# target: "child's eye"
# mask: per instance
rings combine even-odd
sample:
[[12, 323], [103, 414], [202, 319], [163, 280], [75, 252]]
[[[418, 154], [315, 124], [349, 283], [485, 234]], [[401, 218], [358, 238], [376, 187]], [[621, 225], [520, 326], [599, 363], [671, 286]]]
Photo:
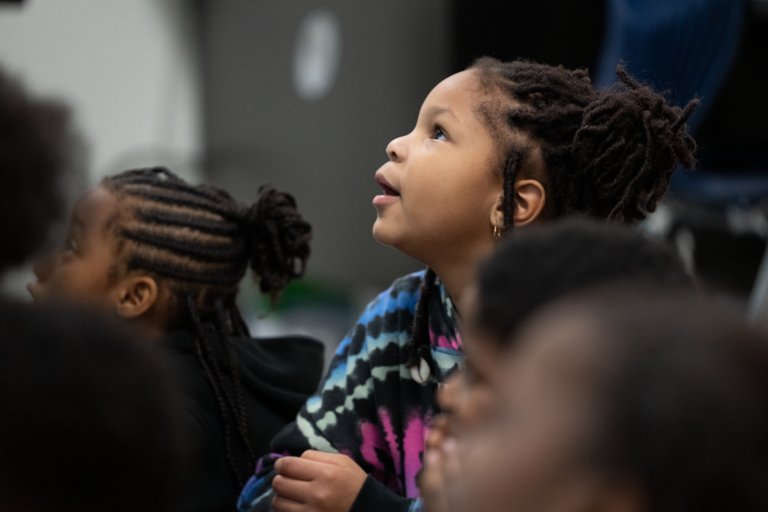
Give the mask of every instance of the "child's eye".
[[435, 129], [434, 133], [432, 138], [436, 140], [447, 140], [447, 137], [445, 133], [441, 127], [437, 126]]

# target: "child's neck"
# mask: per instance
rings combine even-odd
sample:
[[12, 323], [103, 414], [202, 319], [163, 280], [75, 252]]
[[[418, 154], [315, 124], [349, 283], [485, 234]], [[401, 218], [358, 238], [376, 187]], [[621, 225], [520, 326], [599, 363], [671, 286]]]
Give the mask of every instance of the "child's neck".
[[429, 265], [440, 279], [452, 301], [460, 317], [465, 309], [466, 296], [465, 292], [468, 288], [475, 280], [477, 267], [481, 261], [483, 261], [493, 248], [492, 246], [486, 251], [478, 251], [472, 254], [460, 258], [458, 257], [448, 258], [442, 261]]

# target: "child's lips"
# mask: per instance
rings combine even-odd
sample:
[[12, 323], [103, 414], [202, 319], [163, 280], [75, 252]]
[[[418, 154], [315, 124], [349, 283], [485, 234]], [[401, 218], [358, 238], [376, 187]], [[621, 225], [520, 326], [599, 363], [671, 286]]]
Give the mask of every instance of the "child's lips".
[[391, 196], [400, 196], [399, 192], [396, 191], [390, 186], [385, 182], [381, 181], [377, 182], [384, 192], [384, 195]]
[[392, 202], [396, 200], [400, 197], [400, 193], [391, 186], [391, 185], [383, 176], [377, 175], [376, 178], [377, 183], [382, 189], [384, 193], [380, 195], [375, 196], [373, 200], [373, 204], [376, 205], [386, 204]]

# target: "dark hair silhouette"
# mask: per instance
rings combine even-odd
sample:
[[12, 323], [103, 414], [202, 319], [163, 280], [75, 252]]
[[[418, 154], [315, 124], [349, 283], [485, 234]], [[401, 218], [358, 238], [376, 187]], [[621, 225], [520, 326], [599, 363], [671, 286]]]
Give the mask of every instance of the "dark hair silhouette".
[[637, 480], [646, 496], [648, 510], [691, 512], [713, 512], [717, 511], [756, 512], [768, 508], [768, 441], [764, 433], [768, 430], [768, 340], [744, 327], [742, 323], [717, 310], [692, 293], [663, 294], [634, 286], [599, 290], [573, 297], [565, 303], [575, 309], [594, 326], [597, 349], [586, 379], [598, 406], [597, 431], [585, 441], [586, 463], [608, 472]]
[[514, 332], [525, 318], [547, 303], [574, 292], [604, 284], [627, 281], [640, 285], [652, 285], [672, 289], [693, 287], [693, 282], [676, 254], [666, 245], [620, 225], [608, 225], [584, 219], [572, 218], [518, 233], [511, 237], [480, 266], [478, 274], [478, 324], [500, 343], [505, 344], [512, 342]]
[[[235, 303], [239, 283], [250, 265], [262, 292], [270, 295], [273, 301], [290, 280], [303, 274], [310, 251], [311, 226], [301, 218], [292, 195], [262, 185], [257, 203], [246, 205], [238, 203], [225, 190], [209, 185], [190, 185], [163, 167], [127, 171], [105, 179], [103, 185], [118, 196], [121, 206], [116, 218], [111, 220], [120, 243], [120, 259], [114, 272], [140, 270], [152, 274], [172, 291], [176, 301], [174, 324], [191, 329], [195, 334], [198, 361], [214, 392], [224, 424], [226, 454], [235, 479], [242, 486], [257, 462], [248, 438], [248, 420], [231, 335], [250, 336]], [[229, 364], [228, 372], [232, 385], [228, 385], [216, 358], [212, 337], [223, 345]], [[239, 467], [234, 457], [232, 429], [239, 438], [249, 467]]]
[[[680, 163], [689, 168], [695, 167], [696, 143], [687, 133], [686, 122], [698, 102], [694, 99], [683, 109], [667, 104], [663, 96], [642, 85], [618, 67], [619, 84], [607, 90], [594, 90], [586, 70], [569, 70], [524, 60], [504, 63], [489, 57], [482, 57], [468, 68], [476, 73], [484, 97], [475, 108], [477, 113], [491, 132], [497, 149], [497, 171], [503, 175], [504, 235], [512, 232], [516, 208], [514, 185], [519, 178], [535, 178], [545, 187], [546, 197], [543, 217], [553, 218], [576, 215], [629, 222], [642, 219], [656, 208], [657, 203], [666, 192], [672, 174]], [[433, 271], [429, 268], [416, 309], [412, 337], [408, 345], [408, 366], [418, 365], [420, 357], [429, 361], [429, 339], [427, 323], [427, 304], [434, 288]], [[542, 157], [532, 149], [537, 146]]]
[[0, 231], [3, 241], [0, 257], [0, 275], [10, 267], [20, 264], [39, 250], [46, 238], [50, 225], [63, 213], [65, 200], [61, 181], [73, 167], [81, 144], [71, 125], [69, 110], [62, 104], [54, 101], [32, 99], [19, 83], [0, 70]]
[[187, 450], [179, 397], [169, 369], [149, 342], [145, 342], [122, 324], [68, 308], [0, 302], [0, 507], [4, 510], [52, 510], [94, 512], [106, 509], [118, 512], [141, 511], [162, 512], [174, 501]]

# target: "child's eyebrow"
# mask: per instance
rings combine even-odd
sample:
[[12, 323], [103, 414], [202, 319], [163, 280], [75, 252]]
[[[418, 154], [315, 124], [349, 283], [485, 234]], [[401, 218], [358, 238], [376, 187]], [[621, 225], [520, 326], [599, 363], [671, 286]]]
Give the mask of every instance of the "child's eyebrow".
[[453, 110], [449, 107], [443, 106], [437, 106], [431, 107], [428, 111], [428, 115], [433, 118], [439, 115], [444, 114], [448, 115], [454, 118], [457, 122], [461, 123], [459, 119], [455, 114]]

